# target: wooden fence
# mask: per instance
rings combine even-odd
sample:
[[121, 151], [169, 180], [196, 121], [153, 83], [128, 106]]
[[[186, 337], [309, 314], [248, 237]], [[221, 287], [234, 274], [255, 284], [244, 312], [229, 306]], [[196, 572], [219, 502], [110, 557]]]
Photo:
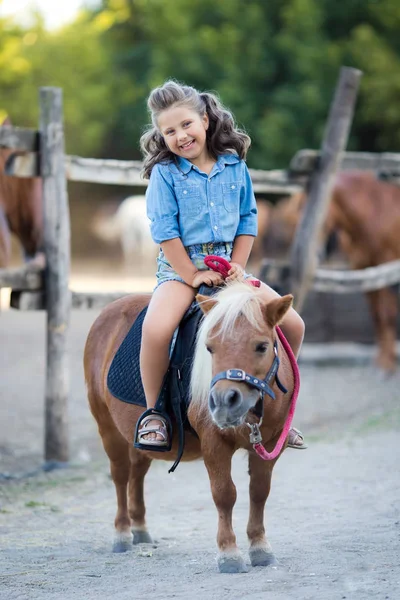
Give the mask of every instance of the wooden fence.
[[[45, 461], [67, 462], [69, 457], [67, 411], [68, 390], [67, 335], [71, 307], [75, 309], [101, 307], [127, 292], [103, 293], [71, 292], [68, 287], [70, 263], [70, 229], [66, 180], [138, 186], [143, 187], [148, 183], [140, 178], [141, 163], [136, 161], [99, 160], [64, 155], [62, 92], [59, 88], [42, 88], [39, 95], [40, 111], [39, 127], [37, 131], [10, 127], [0, 127], [0, 146], [25, 153], [12, 156], [7, 165], [6, 174], [20, 177], [41, 176], [43, 183], [45, 266], [30, 264], [17, 269], [0, 269], [0, 287], [12, 287], [11, 306], [22, 310], [43, 309], [47, 311], [47, 355], [45, 405]], [[291, 277], [293, 290], [301, 305], [310, 288], [341, 293], [378, 289], [400, 281], [400, 261], [356, 272], [319, 269], [315, 257], [316, 240], [328, 205], [330, 189], [337, 169], [359, 168], [374, 171], [400, 183], [400, 155], [386, 154], [344, 153], [352, 118], [360, 74], [358, 70], [343, 67], [341, 72], [329, 116], [321, 151], [303, 150], [296, 154], [287, 170], [275, 171], [250, 170], [255, 192], [289, 194], [302, 190], [307, 183], [310, 193], [310, 202], [298, 229], [292, 250], [291, 264], [283, 266], [269, 261], [262, 268]]]

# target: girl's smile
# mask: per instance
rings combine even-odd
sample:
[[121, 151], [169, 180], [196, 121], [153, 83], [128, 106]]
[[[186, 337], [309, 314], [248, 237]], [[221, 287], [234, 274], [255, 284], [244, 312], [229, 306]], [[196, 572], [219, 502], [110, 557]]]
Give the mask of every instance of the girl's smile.
[[191, 149], [194, 145], [195, 144], [195, 140], [192, 140], [184, 144], [182, 144], [181, 148], [186, 151], [187, 150]]

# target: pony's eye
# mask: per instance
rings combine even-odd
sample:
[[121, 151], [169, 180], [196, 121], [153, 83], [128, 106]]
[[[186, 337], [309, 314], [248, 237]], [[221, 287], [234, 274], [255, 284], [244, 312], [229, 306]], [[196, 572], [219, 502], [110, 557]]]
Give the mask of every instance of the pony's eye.
[[258, 344], [257, 344], [256, 348], [256, 352], [263, 354], [267, 351], [268, 347], [268, 343], [267, 342], [263, 342]]

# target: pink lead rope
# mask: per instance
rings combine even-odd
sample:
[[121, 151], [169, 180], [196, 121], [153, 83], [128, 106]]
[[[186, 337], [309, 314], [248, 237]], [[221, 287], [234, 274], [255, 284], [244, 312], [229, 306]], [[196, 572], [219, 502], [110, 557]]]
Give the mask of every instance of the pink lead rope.
[[[300, 378], [299, 371], [296, 359], [290, 346], [280, 328], [276, 327], [277, 333], [280, 341], [287, 354], [292, 367], [294, 378], [294, 386], [291, 403], [284, 427], [274, 449], [268, 453], [262, 444], [262, 442], [259, 425], [249, 425], [252, 431], [250, 435], [250, 440], [254, 439], [258, 441], [253, 442], [253, 447], [256, 453], [264, 460], [273, 460], [279, 455], [285, 442], [289, 432], [293, 418], [300, 387]], [[230, 263], [222, 257], [214, 255], [205, 256], [204, 262], [206, 266], [215, 271], [220, 273], [225, 280], [231, 267]], [[248, 282], [255, 287], [260, 287], [261, 283], [258, 279], [252, 279]]]
[[291, 405], [283, 429], [275, 447], [270, 453], [266, 451], [261, 441], [252, 445], [257, 454], [264, 460], [273, 460], [279, 455], [281, 451], [290, 429], [294, 414], [300, 387], [300, 375], [296, 359], [290, 346], [284, 335], [279, 327], [276, 327], [277, 333], [281, 343], [287, 354], [292, 367], [294, 378], [294, 387], [291, 401]]

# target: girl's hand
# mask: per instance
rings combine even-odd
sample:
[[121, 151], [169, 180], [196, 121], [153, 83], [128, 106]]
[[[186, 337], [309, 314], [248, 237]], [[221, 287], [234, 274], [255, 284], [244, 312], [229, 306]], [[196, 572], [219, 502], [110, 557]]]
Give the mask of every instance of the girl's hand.
[[202, 270], [197, 272], [193, 278], [191, 285], [194, 288], [199, 288], [201, 284], [205, 284], [209, 286], [217, 286], [222, 284], [223, 280], [222, 276], [218, 273], [211, 270]]
[[227, 282], [235, 281], [236, 280], [240, 280], [240, 281], [244, 280], [244, 271], [243, 267], [239, 264], [237, 263], [231, 262], [231, 268], [228, 273], [228, 277], [226, 279]]

